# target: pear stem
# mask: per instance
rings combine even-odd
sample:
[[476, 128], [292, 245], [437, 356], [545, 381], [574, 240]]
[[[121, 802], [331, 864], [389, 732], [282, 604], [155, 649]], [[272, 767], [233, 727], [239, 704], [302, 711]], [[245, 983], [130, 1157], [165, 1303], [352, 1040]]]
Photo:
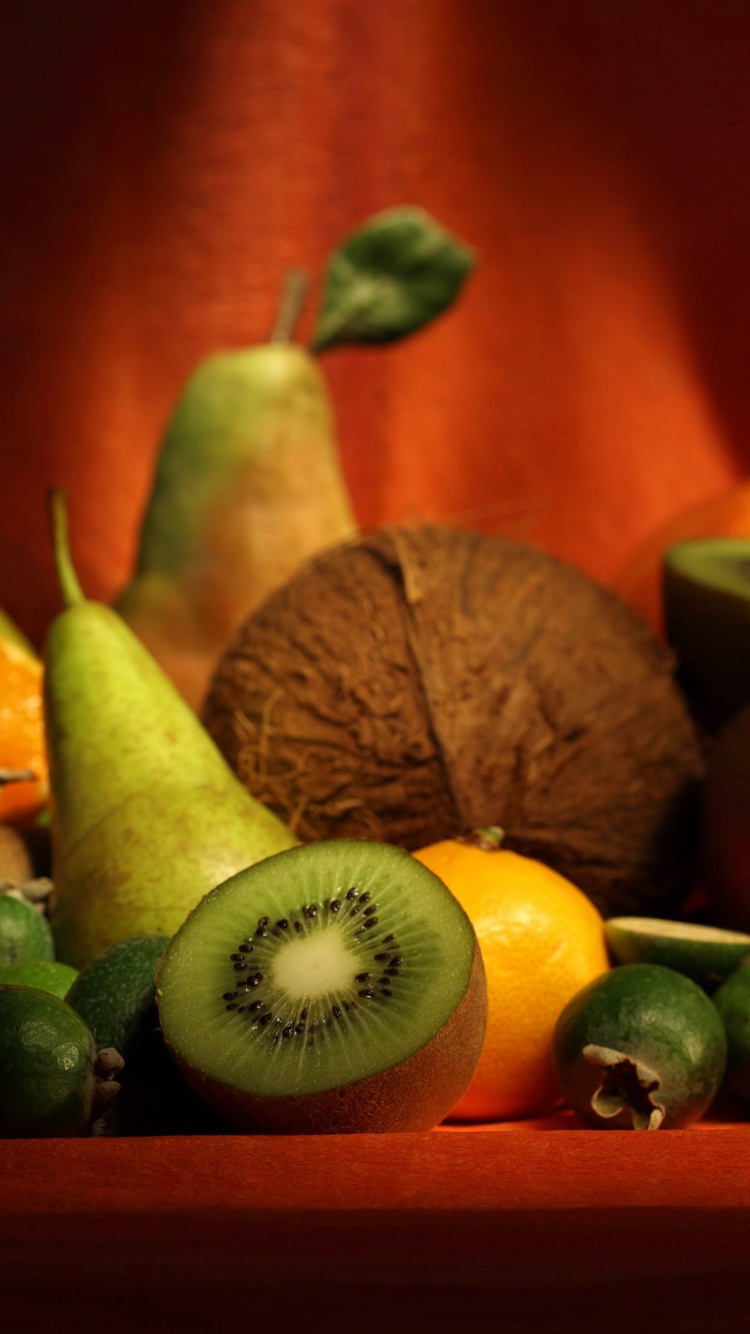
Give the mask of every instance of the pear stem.
[[305, 271], [296, 268], [288, 271], [285, 275], [274, 326], [269, 341], [273, 343], [286, 343], [290, 342], [305, 305], [309, 288], [309, 277]]
[[73, 564], [70, 550], [68, 530], [68, 515], [66, 493], [60, 488], [49, 488], [47, 499], [52, 532], [53, 548], [56, 568], [65, 606], [69, 608], [86, 600]]

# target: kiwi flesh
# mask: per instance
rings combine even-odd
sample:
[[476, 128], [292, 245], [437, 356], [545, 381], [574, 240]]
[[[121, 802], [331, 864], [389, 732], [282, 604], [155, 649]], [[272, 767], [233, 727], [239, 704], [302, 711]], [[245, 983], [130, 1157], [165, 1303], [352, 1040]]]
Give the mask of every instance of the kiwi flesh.
[[469, 918], [442, 881], [399, 847], [365, 841], [335, 840], [316, 843], [276, 854], [231, 877], [203, 898], [167, 946], [157, 977], [158, 1014], [166, 1042], [189, 1084], [230, 1128], [243, 1132], [360, 1133], [428, 1130], [445, 1118], [469, 1086], [480, 1057], [486, 1026], [486, 984], [480, 950]]

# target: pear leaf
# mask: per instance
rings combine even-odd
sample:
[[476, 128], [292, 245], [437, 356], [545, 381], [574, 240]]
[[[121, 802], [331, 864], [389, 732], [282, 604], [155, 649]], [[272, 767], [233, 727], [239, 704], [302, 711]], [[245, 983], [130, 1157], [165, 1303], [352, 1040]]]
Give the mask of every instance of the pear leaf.
[[382, 211], [350, 235], [331, 256], [325, 274], [321, 308], [310, 345], [315, 353], [344, 343], [387, 343], [412, 333], [443, 312], [456, 297], [478, 257], [470, 247], [436, 223], [425, 210], [407, 205]]

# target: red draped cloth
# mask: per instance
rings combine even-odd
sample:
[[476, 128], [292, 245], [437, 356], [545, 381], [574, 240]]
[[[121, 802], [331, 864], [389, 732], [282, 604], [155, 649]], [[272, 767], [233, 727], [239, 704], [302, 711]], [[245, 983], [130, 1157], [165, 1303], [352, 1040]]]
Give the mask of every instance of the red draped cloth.
[[301, 264], [318, 279], [330, 249], [369, 214], [393, 204], [418, 203], [475, 247], [482, 258], [457, 306], [419, 334], [387, 349], [344, 349], [325, 354], [345, 471], [361, 523], [444, 518], [531, 540], [608, 581], [657, 524], [746, 474], [750, 452], [749, 332], [750, 308], [750, 7], [737, 0], [351, 0], [159, 0], [117, 5], [94, 0], [29, 0], [5, 18], [0, 81], [2, 433], [0, 440], [0, 602], [38, 642], [59, 603], [43, 506], [48, 483], [68, 488], [80, 576], [89, 594], [108, 599], [127, 578], [161, 430], [185, 377], [202, 356], [220, 346], [265, 341], [285, 268]]

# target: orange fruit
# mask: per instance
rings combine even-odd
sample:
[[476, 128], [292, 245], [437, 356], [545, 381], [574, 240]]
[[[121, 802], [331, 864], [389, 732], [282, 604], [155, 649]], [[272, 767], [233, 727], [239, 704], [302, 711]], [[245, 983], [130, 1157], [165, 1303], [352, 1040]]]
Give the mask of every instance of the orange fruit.
[[42, 688], [43, 670], [41, 662], [34, 653], [9, 638], [0, 637], [0, 770], [13, 772], [30, 771], [35, 776], [28, 781], [3, 782], [0, 786], [0, 822], [20, 822], [34, 817], [46, 806], [48, 795], [48, 773], [44, 733]]
[[561, 1010], [582, 987], [610, 968], [602, 917], [590, 900], [572, 883], [540, 862], [498, 847], [499, 831], [485, 831], [486, 837], [438, 842], [413, 855], [441, 878], [462, 905], [474, 927], [484, 959], [488, 993], [488, 1027], [479, 1065], [470, 1088], [451, 1113], [452, 1119], [492, 1121], [519, 1119], [543, 1114], [562, 1099], [553, 1058], [552, 1037]]

